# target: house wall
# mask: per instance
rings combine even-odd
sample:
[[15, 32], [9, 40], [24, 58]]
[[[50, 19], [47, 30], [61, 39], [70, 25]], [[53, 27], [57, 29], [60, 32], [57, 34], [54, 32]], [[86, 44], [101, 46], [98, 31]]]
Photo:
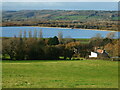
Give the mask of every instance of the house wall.
[[89, 54], [89, 57], [97, 57], [97, 53], [93, 52], [92, 51], [90, 56]]

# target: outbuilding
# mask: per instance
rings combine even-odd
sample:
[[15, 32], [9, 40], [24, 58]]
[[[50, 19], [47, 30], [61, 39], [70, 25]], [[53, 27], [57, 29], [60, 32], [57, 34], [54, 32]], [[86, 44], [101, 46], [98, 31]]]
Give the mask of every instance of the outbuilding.
[[96, 52], [91, 52], [91, 55], [89, 55], [89, 58], [110, 58], [108, 54], [105, 50], [99, 49], [97, 49]]

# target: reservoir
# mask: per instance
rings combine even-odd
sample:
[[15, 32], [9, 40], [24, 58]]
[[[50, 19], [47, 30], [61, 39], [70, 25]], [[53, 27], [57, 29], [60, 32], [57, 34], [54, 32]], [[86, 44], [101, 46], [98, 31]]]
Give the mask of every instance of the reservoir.
[[18, 37], [21, 31], [23, 37], [25, 31], [26, 31], [26, 35], [28, 38], [28, 35], [29, 37], [28, 32], [31, 31], [33, 37], [35, 31], [37, 32], [37, 36], [39, 36], [40, 31], [42, 31], [42, 34], [43, 38], [48, 38], [56, 36], [58, 36], [58, 33], [62, 33], [64, 39], [65, 38], [91, 38], [95, 36], [97, 35], [95, 34], [101, 34], [102, 37], [106, 37], [107, 34], [111, 32], [114, 32], [115, 34], [115, 38], [119, 37], [118, 36], [118, 32], [112, 31], [107, 31], [93, 30], [77, 29], [64, 28], [60, 28], [44, 27], [29, 27], [21, 26], [23, 27], [19, 26], [21, 27], [17, 26], [19, 27], [1, 27], [2, 29], [2, 37], [14, 37], [14, 36]]

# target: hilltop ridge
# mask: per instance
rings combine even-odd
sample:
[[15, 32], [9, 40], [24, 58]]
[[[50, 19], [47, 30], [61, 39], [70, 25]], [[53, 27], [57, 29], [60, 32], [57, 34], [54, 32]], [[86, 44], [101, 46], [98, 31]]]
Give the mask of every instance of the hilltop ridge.
[[118, 23], [117, 23], [119, 16], [117, 11], [110, 11], [92, 10], [21, 10], [19, 11], [3, 11], [2, 14], [2, 26], [36, 26], [59, 27], [76, 28], [93, 29], [97, 29], [114, 30], [118, 31], [117, 26]]

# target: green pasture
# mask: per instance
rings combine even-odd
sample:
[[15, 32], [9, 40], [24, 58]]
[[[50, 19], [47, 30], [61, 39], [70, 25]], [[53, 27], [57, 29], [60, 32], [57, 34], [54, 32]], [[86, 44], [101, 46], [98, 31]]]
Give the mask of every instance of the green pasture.
[[5, 88], [118, 88], [118, 62], [112, 61], [94, 60], [81, 60], [75, 61], [70, 60], [64, 61], [66, 60], [61, 61], [61, 60], [50, 61], [46, 60], [46, 61], [33, 60], [31, 61], [3, 61], [2, 64], [3, 67], [1, 68], [3, 69], [2, 74], [2, 83], [3, 83], [2, 87]]
[[82, 20], [86, 19], [87, 16], [57, 16], [53, 18], [56, 19], [64, 19], [77, 20]]

